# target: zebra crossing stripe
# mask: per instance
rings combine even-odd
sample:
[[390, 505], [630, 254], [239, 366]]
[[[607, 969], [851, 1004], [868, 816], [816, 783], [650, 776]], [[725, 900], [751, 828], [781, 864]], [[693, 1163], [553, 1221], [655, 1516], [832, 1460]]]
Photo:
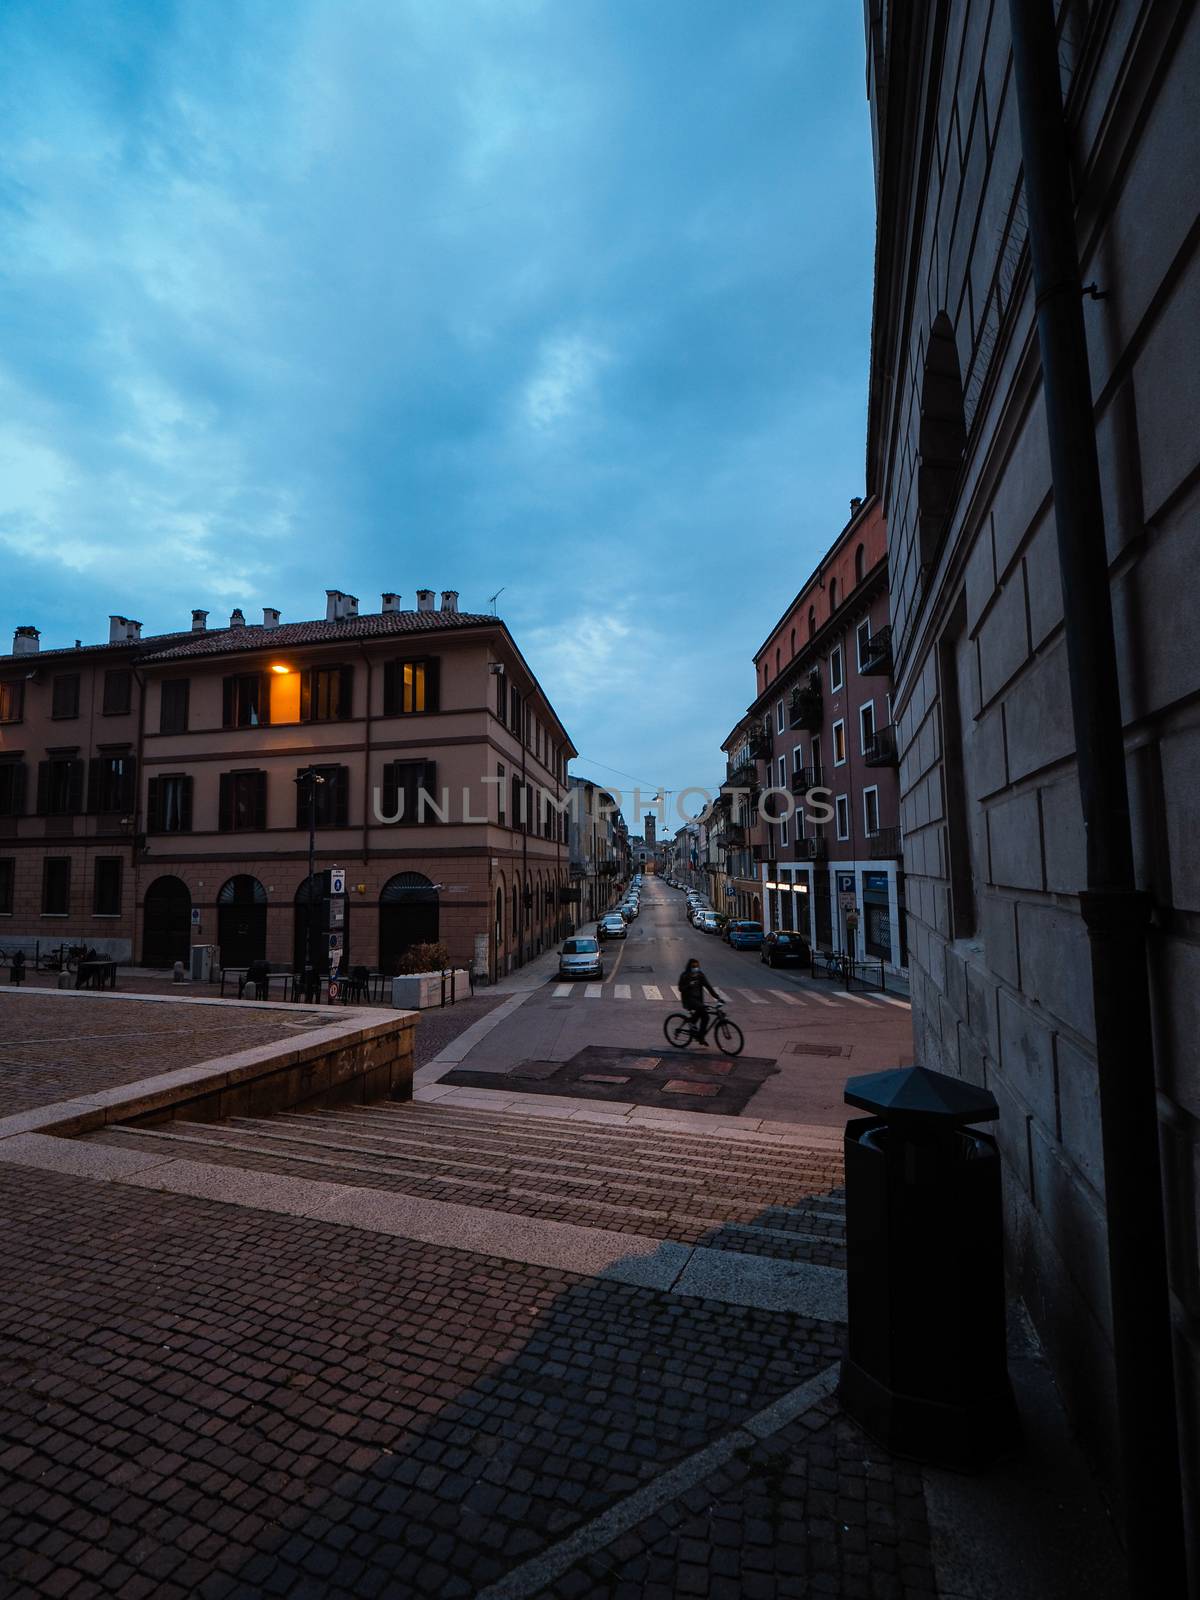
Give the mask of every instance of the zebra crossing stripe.
[[744, 988], [739, 988], [736, 992], [740, 993], [748, 999], [750, 1003], [763, 1004], [769, 1003], [762, 996], [752, 989]]
[[807, 995], [808, 999], [822, 1006], [836, 1008], [836, 1001], [813, 992]]
[[663, 999], [660, 989], [657, 985], [652, 985], [642, 984], [644, 999], [656, 1001], [660, 1001]]
[[873, 995], [872, 998], [887, 1004], [899, 1007], [907, 1010], [911, 1010], [911, 1003], [902, 999], [884, 994]]
[[673, 997], [677, 1000], [681, 1000], [681, 993], [679, 987], [676, 985], [671, 985], [670, 987]]
[[572, 992], [572, 986], [568, 984], [558, 984], [554, 990], [554, 998], [566, 998], [570, 996]]
[[870, 998], [846, 992], [843, 992], [838, 998], [863, 1005], [873, 1009]]
[[774, 997], [790, 1005], [803, 1006], [806, 1002], [795, 995], [785, 991], [772, 989], [768, 992]]
[[631, 998], [631, 985], [618, 983], [613, 985], [613, 991], [616, 998], [623, 999], [627, 999]]
[[588, 983], [585, 989], [585, 997], [590, 999], [593, 998], [600, 998], [602, 994], [602, 985], [599, 983]]

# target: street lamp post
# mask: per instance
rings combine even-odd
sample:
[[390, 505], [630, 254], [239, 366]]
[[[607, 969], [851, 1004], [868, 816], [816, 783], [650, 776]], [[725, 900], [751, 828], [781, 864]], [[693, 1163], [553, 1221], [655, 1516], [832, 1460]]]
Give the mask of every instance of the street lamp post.
[[307, 999], [315, 997], [317, 982], [318, 965], [314, 949], [315, 931], [314, 901], [315, 879], [315, 796], [316, 786], [325, 782], [324, 777], [312, 766], [297, 775], [294, 781], [299, 785], [307, 784], [308, 794], [308, 852], [306, 966], [304, 974], [304, 986]]

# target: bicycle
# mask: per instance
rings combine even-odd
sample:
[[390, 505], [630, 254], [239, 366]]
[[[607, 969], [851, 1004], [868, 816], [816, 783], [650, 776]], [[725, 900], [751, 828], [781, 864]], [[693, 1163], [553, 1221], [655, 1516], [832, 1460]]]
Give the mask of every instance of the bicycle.
[[[710, 1026], [704, 1043], [710, 1039], [724, 1054], [739, 1055], [744, 1047], [744, 1038], [741, 1029], [726, 1015], [723, 1002], [719, 1002], [711, 1008]], [[664, 1033], [669, 1043], [676, 1048], [685, 1048], [693, 1041], [700, 1042], [696, 1026], [691, 1016], [685, 1013], [675, 1013], [668, 1016], [664, 1023]]]
[[65, 942], [58, 947], [53, 947], [47, 951], [39, 954], [36, 965], [38, 970], [53, 972], [75, 972], [80, 961], [87, 958], [88, 947], [83, 944], [68, 946]]

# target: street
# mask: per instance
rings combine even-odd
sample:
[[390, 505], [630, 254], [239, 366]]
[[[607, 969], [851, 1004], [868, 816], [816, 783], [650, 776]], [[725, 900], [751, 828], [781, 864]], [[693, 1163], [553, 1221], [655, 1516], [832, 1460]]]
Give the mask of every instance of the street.
[[[686, 961], [694, 954], [745, 1036], [745, 1049], [729, 1073], [734, 1077], [750, 1062], [764, 1063], [742, 1104], [710, 1108], [772, 1120], [841, 1128], [844, 1124], [843, 1085], [849, 1075], [912, 1063], [911, 1014], [907, 999], [856, 988], [853, 992], [796, 968], [769, 969], [754, 951], [739, 951], [688, 924], [683, 893], [648, 875], [643, 882], [640, 915], [630, 924], [627, 939], [605, 944], [605, 980], [560, 982], [554, 970], [510, 1013], [499, 1020], [440, 1080], [458, 1085], [574, 1095], [583, 1090], [588, 1098], [667, 1105], [663, 1096], [646, 1101], [640, 1092], [648, 1060], [699, 1078], [701, 1087], [677, 1088], [680, 1109], [703, 1110], [703, 1075], [718, 1054], [709, 1046], [674, 1052], [665, 1042], [662, 1022], [680, 1007], [677, 982]], [[548, 1081], [549, 1063], [569, 1064], [586, 1051], [580, 1067], [606, 1069]], [[508, 1076], [524, 1063], [535, 1064], [546, 1089]]]

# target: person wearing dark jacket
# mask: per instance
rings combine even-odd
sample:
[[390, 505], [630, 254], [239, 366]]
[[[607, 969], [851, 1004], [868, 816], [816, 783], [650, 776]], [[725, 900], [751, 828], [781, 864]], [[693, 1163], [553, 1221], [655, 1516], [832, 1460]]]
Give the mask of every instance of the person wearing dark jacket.
[[720, 997], [704, 975], [698, 958], [690, 958], [678, 981], [682, 1003], [689, 1012], [699, 1043], [705, 1043], [709, 1022], [709, 1013], [704, 1001], [705, 991], [718, 1001]]

